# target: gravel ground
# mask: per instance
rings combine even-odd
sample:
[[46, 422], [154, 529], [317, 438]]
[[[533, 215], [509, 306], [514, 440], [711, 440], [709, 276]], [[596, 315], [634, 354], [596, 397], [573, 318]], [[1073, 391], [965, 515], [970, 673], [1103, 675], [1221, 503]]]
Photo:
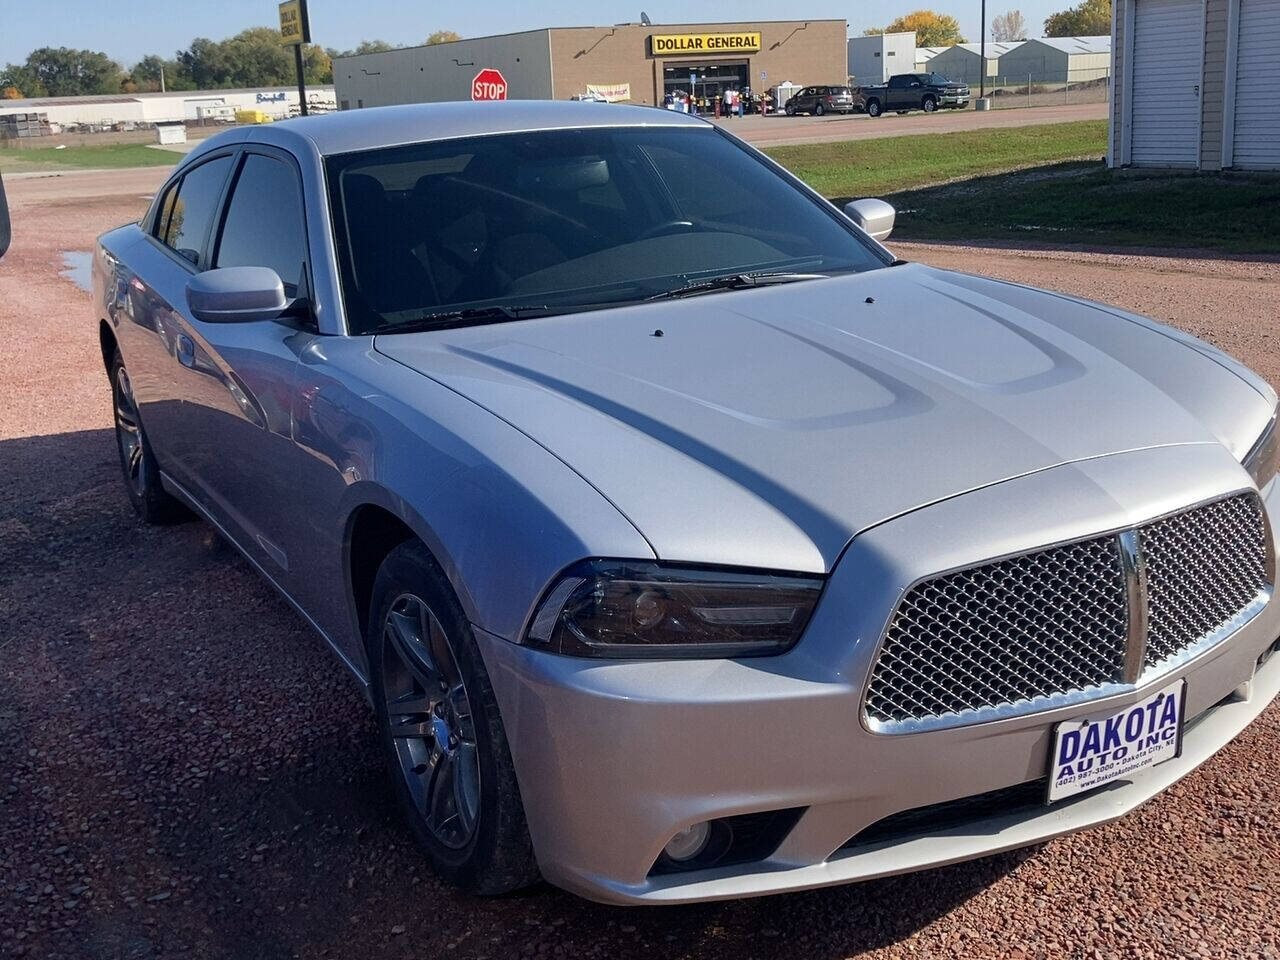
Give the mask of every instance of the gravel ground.
[[[88, 250], [95, 233], [138, 214], [149, 179], [101, 174], [94, 189], [83, 176], [14, 182], [16, 245], [0, 266], [0, 383], [0, 873], [0, 957], [597, 957], [609, 958], [935, 956], [1077, 957], [1280, 956], [1280, 837], [1280, 706], [1274, 706], [1213, 761], [1123, 822], [1026, 851], [916, 875], [818, 892], [684, 908], [627, 910], [595, 906], [545, 886], [497, 901], [461, 897], [426, 871], [398, 817], [378, 759], [369, 714], [342, 670], [289, 609], [201, 522], [151, 530], [136, 523], [119, 484], [108, 398], [85, 294], [59, 275], [61, 250]], [[1157, 314], [1224, 345], [1280, 383], [1280, 353], [1271, 341], [1280, 306], [1278, 263], [899, 245], [899, 255], [1070, 290]]]

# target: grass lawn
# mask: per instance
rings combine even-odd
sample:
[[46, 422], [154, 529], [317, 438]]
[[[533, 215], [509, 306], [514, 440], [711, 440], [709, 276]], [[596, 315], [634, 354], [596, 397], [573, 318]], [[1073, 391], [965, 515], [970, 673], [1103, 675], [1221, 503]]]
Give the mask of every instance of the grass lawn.
[[884, 196], [900, 211], [895, 237], [903, 239], [1013, 239], [1078, 244], [1203, 248], [1242, 253], [1280, 253], [1280, 175], [1242, 173], [1183, 175], [1155, 172], [1109, 170], [1094, 164], [1060, 164], [1034, 170], [984, 177]]
[[1072, 160], [1101, 158], [1106, 152], [1107, 123], [1104, 119], [1015, 128], [993, 129], [778, 147], [765, 152], [829, 198], [877, 196], [953, 180]]
[[113, 144], [96, 146], [68, 146], [61, 150], [49, 147], [23, 149], [17, 148], [0, 149], [0, 173], [86, 169], [124, 168], [147, 166], [173, 166], [182, 158], [181, 154], [167, 150], [154, 149], [144, 144]]

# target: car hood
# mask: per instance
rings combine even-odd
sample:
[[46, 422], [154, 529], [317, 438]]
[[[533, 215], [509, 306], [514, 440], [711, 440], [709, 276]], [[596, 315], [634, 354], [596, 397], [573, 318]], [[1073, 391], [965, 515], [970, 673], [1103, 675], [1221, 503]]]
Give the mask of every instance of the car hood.
[[463, 394], [548, 449], [589, 482], [637, 527], [660, 558], [818, 572], [830, 569], [849, 540], [861, 530], [931, 502], [1064, 463], [1163, 444], [1220, 443], [1242, 457], [1271, 415], [1270, 389], [1222, 353], [1154, 322], [1064, 296], [916, 265], [904, 265], [860, 274], [595, 312], [425, 333], [377, 336], [376, 350]]

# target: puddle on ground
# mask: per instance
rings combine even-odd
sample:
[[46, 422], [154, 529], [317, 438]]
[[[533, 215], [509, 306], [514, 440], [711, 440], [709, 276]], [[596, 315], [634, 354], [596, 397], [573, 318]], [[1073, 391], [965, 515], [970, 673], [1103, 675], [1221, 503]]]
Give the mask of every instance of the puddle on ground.
[[60, 275], [70, 280], [83, 290], [90, 293], [92, 288], [91, 272], [92, 254], [84, 251], [62, 251], [61, 255], [65, 266], [60, 271]]

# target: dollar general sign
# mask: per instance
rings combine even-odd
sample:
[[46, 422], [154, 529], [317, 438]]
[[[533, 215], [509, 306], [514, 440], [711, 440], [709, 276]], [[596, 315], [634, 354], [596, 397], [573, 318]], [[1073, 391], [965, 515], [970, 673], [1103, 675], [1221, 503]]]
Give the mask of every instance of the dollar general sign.
[[690, 34], [676, 35], [651, 35], [650, 39], [651, 51], [654, 56], [679, 54], [717, 54], [758, 52], [761, 48], [761, 34], [757, 32], [741, 33]]
[[279, 4], [279, 14], [281, 41], [282, 45], [292, 45], [310, 42], [308, 19], [306, 13], [305, 0], [287, 0]]

